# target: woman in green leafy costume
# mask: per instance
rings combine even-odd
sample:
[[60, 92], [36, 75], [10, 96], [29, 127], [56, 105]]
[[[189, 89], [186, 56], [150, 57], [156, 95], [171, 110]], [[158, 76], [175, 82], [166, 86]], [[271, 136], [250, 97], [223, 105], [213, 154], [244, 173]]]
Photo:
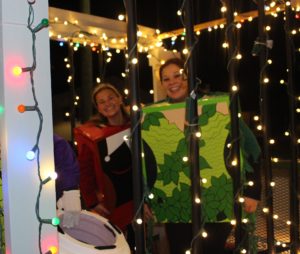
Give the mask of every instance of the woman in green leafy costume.
[[[245, 201], [243, 207], [245, 212], [252, 213], [256, 211], [260, 196], [261, 188], [259, 167], [261, 150], [253, 134], [241, 119], [240, 123], [241, 147], [245, 170], [245, 178], [254, 182], [253, 187], [246, 187], [243, 191]], [[178, 58], [172, 58], [165, 62], [160, 68], [159, 72], [161, 83], [167, 94], [166, 102], [173, 103], [184, 102], [188, 95], [188, 86], [186, 76], [184, 72], [184, 62]], [[220, 254], [225, 253], [224, 246], [227, 239], [232, 229], [231, 225], [228, 221], [224, 220], [224, 214], [218, 214], [212, 221], [206, 218], [204, 228], [208, 234], [207, 238], [203, 239], [203, 254]], [[166, 224], [166, 231], [169, 242], [171, 254], [183, 254], [186, 250], [190, 249], [192, 238], [192, 227], [190, 223], [185, 222], [183, 215], [178, 220], [178, 214], [171, 215], [171, 219]], [[221, 177], [218, 179], [212, 175], [211, 183], [216, 186], [226, 185], [226, 180]], [[183, 195], [184, 189], [182, 184], [178, 189], [182, 189], [181, 194], [177, 192], [178, 202], [190, 202], [185, 198], [179, 198]], [[224, 160], [226, 160], [226, 155], [229, 151], [225, 146], [224, 151]], [[175, 170], [177, 164], [172, 163], [170, 170]], [[190, 211], [181, 211], [189, 217], [191, 217]], [[229, 175], [231, 175], [231, 167], [225, 167]], [[207, 210], [211, 204], [208, 201], [205, 205]], [[206, 106], [207, 114], [210, 115], [210, 109]], [[166, 184], [167, 179], [160, 179]], [[167, 201], [162, 201], [158, 199], [157, 202], [169, 202]], [[210, 96], [217, 95], [211, 92]], [[165, 172], [165, 177], [170, 175]], [[189, 193], [189, 187], [185, 190]], [[211, 194], [206, 191], [205, 195]], [[156, 195], [164, 194], [157, 192]], [[207, 161], [201, 161], [205, 164]], [[166, 214], [168, 211], [164, 211]]]

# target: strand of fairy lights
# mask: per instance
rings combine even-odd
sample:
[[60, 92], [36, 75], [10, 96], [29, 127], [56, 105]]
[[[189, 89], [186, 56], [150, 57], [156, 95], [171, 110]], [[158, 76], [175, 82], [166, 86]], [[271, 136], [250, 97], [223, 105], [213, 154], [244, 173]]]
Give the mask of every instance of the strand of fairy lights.
[[[228, 35], [231, 30], [235, 29], [236, 33], [233, 35], [237, 41], [237, 43], [229, 58], [227, 65], [227, 69], [229, 72], [229, 66], [234, 61], [238, 63], [242, 59], [242, 55], [239, 48], [239, 32], [242, 26], [240, 22], [236, 22], [234, 18], [232, 23], [227, 25], [225, 31], [225, 42], [222, 44], [223, 48], [228, 49], [231, 45], [228, 44]], [[243, 173], [241, 176], [240, 185], [237, 190], [234, 198], [234, 202], [237, 202], [241, 204], [244, 203], [243, 190], [245, 185], [249, 188], [253, 187], [256, 184], [252, 181], [246, 182], [245, 176]], [[248, 232], [249, 238], [249, 244], [248, 249], [254, 248], [255, 242], [255, 238], [253, 228], [253, 222], [252, 222], [245, 218], [242, 218], [242, 227]], [[236, 167], [240, 163], [237, 158], [232, 157], [232, 152], [231, 148], [233, 148], [233, 144], [241, 138], [237, 136], [237, 140], [233, 140], [228, 144], [226, 145], [229, 150], [228, 158], [226, 163], [232, 167]], [[235, 247], [235, 251], [242, 253], [248, 253], [244, 246], [246, 239], [246, 234]], [[238, 83], [231, 85], [231, 93], [234, 94], [238, 93], [239, 89]], [[222, 14], [228, 11], [224, 1], [221, 1], [222, 6], [221, 9]], [[237, 224], [235, 219], [230, 222], [234, 227]], [[236, 12], [234, 12], [233, 16], [237, 16], [239, 14]], [[241, 118], [241, 114], [238, 112], [238, 118]]]
[[[95, 41], [90, 38], [84, 36], [85, 32], [79, 25], [78, 19], [73, 22], [66, 20], [64, 22], [60, 21], [58, 17], [56, 17], [50, 22], [53, 24], [62, 24], [66, 26], [73, 25], [78, 28], [78, 42], [74, 43], [73, 36], [70, 40], [69, 36], [65, 37], [59, 35], [59, 40], [64, 40], [67, 42], [69, 41], [70, 45], [74, 45], [74, 50], [76, 51], [80, 45], [86, 46], [89, 42], [86, 40], [89, 39], [92, 41], [90, 45], [92, 50], [96, 52], [96, 47], [98, 44], [97, 40]], [[161, 38], [159, 37], [160, 33], [159, 29], [156, 29], [156, 33], [158, 42], [154, 45], [146, 46], [137, 45], [139, 52], [148, 52], [147, 57], [150, 58], [154, 56], [156, 58], [155, 56], [151, 54], [151, 49], [158, 47], [164, 47], [164, 44]], [[100, 37], [103, 39], [104, 43], [109, 44], [108, 41], [111, 41], [123, 43], [122, 50], [126, 50], [126, 45], [124, 44], [126, 41], [126, 37], [122, 38], [109, 38], [104, 32]], [[270, 3], [270, 6], [266, 5], [266, 10], [273, 11], [269, 13], [275, 18], [277, 17], [277, 13], [282, 11], [282, 7], [280, 3], [276, 5], [274, 3]], [[237, 22], [237, 27], [239, 30], [242, 26], [242, 23], [247, 20], [250, 22], [253, 20], [253, 16], [245, 16], [242, 21]], [[219, 28], [222, 29], [226, 26], [224, 24], [214, 25], [213, 30], [210, 26], [208, 29], [204, 28], [202, 30], [206, 30], [210, 32]], [[183, 54], [190, 54], [190, 50], [184, 48], [182, 51]], [[172, 37], [172, 45], [175, 45], [175, 42], [178, 36], [176, 35]], [[229, 44], [225, 42], [221, 43], [223, 48], [227, 48]], [[226, 7], [222, 5], [221, 12], [223, 13], [227, 11]], [[104, 45], [102, 45], [106, 51], [110, 51], [110, 48]], [[182, 13], [182, 10], [177, 11], [177, 15], [181, 17]], [[91, 33], [87, 31], [87, 34], [97, 36], [96, 32]], [[122, 78], [126, 77], [126, 71], [121, 73]], [[241, 59], [242, 55], [237, 53], [237, 59]], [[124, 16], [125, 15], [118, 15], [122, 17], [118, 20], [124, 20]], [[51, 31], [49, 35], [53, 39], [53, 32]], [[178, 52], [176, 48], [172, 50], [175, 54]], [[142, 36], [141, 32], [137, 32], [138, 37]], [[200, 35], [200, 31], [198, 29], [195, 34]], [[184, 32], [181, 37], [181, 40], [184, 40]], [[120, 51], [120, 49], [116, 48], [117, 55]], [[237, 17], [239, 13], [235, 12], [235, 17]], [[163, 63], [162, 60], [157, 59], [158, 62]], [[117, 44], [111, 45], [113, 48]], [[154, 92], [150, 90], [150, 95]], [[79, 33], [80, 30], [83, 33]], [[108, 57], [109, 60], [112, 57]], [[81, 43], [79, 41], [80, 38]]]
[[[26, 158], [31, 161], [35, 159], [37, 167], [37, 172], [40, 184], [39, 185], [39, 190], [37, 196], [35, 208], [36, 217], [39, 223], [38, 231], [39, 247], [39, 253], [42, 254], [42, 228], [43, 224], [50, 224], [56, 226], [60, 224], [59, 218], [55, 217], [51, 219], [46, 219], [41, 217], [40, 212], [40, 199], [43, 186], [52, 180], [55, 180], [57, 174], [53, 174], [42, 180], [41, 174], [40, 161], [40, 149], [39, 145], [40, 137], [42, 132], [43, 120], [43, 115], [39, 107], [38, 101], [36, 96], [34, 78], [34, 72], [36, 68], [36, 49], [35, 45], [36, 39], [36, 33], [42, 29], [48, 26], [48, 19], [43, 19], [37, 26], [33, 27], [34, 17], [34, 12], [33, 5], [35, 2], [35, 0], [27, 0], [29, 7], [29, 13], [27, 23], [27, 29], [31, 32], [32, 36], [32, 51], [33, 61], [32, 66], [26, 67], [14, 66], [12, 71], [15, 76], [19, 76], [26, 72], [29, 72], [32, 94], [34, 102], [34, 105], [30, 106], [26, 106], [21, 104], [17, 108], [20, 113], [24, 113], [28, 111], [34, 111], [37, 113], [39, 120], [39, 125], [38, 129], [35, 143], [32, 149], [26, 153]], [[46, 254], [55, 254], [58, 250], [56, 246], [51, 246]]]

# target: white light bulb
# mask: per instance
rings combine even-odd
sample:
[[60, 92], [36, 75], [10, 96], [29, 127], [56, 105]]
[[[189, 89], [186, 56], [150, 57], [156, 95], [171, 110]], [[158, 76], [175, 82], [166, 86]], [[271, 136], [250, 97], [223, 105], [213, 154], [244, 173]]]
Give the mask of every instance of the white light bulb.
[[203, 184], [207, 183], [207, 179], [206, 178], [202, 178], [202, 183], [205, 183]]
[[195, 202], [196, 204], [200, 204], [201, 202], [200, 198], [195, 198]]
[[185, 162], [189, 161], [188, 160], [188, 157], [186, 156], [185, 156], [181, 159]]
[[141, 225], [143, 222], [144, 221], [140, 218], [139, 218], [136, 220], [137, 224]]
[[149, 199], [153, 199], [154, 198], [154, 194], [152, 193], [151, 192], [148, 196]]
[[49, 175], [52, 180], [56, 180], [58, 176], [56, 172], [51, 172]]
[[138, 109], [139, 109], [137, 105], [133, 105], [132, 108], [133, 111], [138, 111]]
[[266, 208], [264, 208], [261, 210], [265, 213], [268, 213], [269, 211], [269, 209], [265, 207]]
[[205, 238], [208, 236], [207, 232], [203, 231], [202, 233], [202, 237]]
[[137, 58], [133, 58], [131, 62], [133, 63], [131, 64], [137, 64], [138, 63], [138, 59]]
[[253, 186], [254, 184], [254, 182], [253, 181], [249, 181], [248, 184], [248, 186]]
[[32, 151], [28, 151], [26, 154], [26, 158], [31, 161], [35, 158], [35, 152], [31, 150]]

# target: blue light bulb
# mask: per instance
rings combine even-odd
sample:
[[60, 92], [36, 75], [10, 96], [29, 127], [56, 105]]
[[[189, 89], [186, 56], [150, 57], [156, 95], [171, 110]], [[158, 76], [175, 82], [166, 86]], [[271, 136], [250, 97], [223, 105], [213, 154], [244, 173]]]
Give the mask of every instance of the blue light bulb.
[[26, 154], [26, 158], [31, 161], [35, 158], [35, 152], [31, 150], [32, 151], [28, 151]]

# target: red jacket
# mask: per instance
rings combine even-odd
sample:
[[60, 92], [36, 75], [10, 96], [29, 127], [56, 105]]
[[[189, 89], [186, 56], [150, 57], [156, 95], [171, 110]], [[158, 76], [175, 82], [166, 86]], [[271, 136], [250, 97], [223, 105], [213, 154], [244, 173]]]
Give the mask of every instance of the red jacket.
[[[129, 131], [129, 125], [119, 126], [108, 126], [100, 127], [90, 122], [75, 128], [74, 132], [78, 150], [78, 159], [80, 167], [80, 186], [81, 194], [85, 203], [88, 208], [92, 208], [100, 202], [103, 202], [106, 207], [110, 212], [109, 220], [122, 229], [125, 229], [126, 225], [130, 224], [133, 218], [132, 185], [132, 174], [130, 150], [123, 138], [121, 132]], [[116, 134], [122, 137], [114, 136]]]

